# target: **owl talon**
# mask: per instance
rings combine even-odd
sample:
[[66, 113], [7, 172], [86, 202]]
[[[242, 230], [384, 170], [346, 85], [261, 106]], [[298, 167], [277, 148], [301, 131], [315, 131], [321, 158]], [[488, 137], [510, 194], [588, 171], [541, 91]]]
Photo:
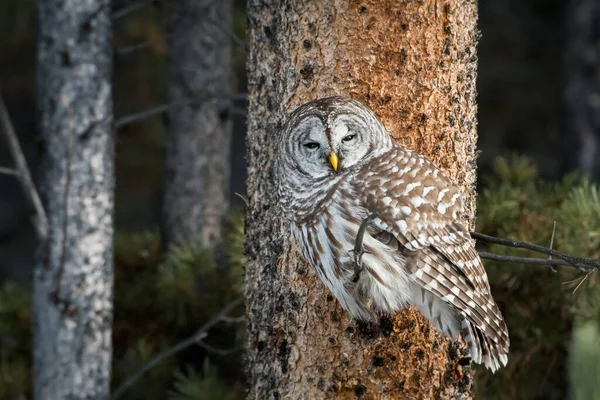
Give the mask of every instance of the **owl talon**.
[[354, 274], [351, 280], [354, 283], [358, 282], [360, 275], [362, 272], [364, 268], [362, 264], [362, 255], [366, 253], [363, 248], [362, 248], [358, 250], [356, 249], [351, 249], [349, 252], [353, 254], [354, 268]]
[[354, 274], [352, 280], [353, 283], [357, 283], [364, 268], [363, 268], [362, 264], [358, 264], [360, 263], [360, 261], [356, 261], [356, 257], [355, 256], [355, 261]]
[[354, 255], [354, 262], [355, 266], [354, 270], [354, 275], [351, 282], [355, 283], [359, 280], [362, 270], [363, 272], [362, 257], [366, 252], [363, 245], [364, 237], [365, 232], [368, 226], [372, 221], [378, 217], [377, 213], [372, 213], [363, 220], [358, 230], [354, 249], [351, 251]]

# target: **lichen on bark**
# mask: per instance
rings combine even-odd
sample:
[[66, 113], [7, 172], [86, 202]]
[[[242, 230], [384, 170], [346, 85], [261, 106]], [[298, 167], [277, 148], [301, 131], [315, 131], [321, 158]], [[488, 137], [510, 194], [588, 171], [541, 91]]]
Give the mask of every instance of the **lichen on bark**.
[[430, 1], [258, 1], [248, 1], [249, 74], [248, 187], [249, 207], [246, 220], [247, 285], [249, 399], [300, 398], [360, 398], [367, 399], [408, 398], [469, 398], [472, 384], [470, 368], [460, 365], [462, 346], [441, 337], [417, 311], [410, 309], [383, 319], [376, 326], [353, 322], [301, 258], [286, 228], [278, 218], [272, 167], [275, 141], [286, 115], [296, 107], [309, 100], [335, 94], [349, 95], [371, 107], [398, 141], [430, 157], [466, 194], [467, 213], [463, 218], [470, 223], [474, 214], [476, 129], [475, 79], [476, 75], [477, 6], [474, 0], [438, 2]]
[[34, 346], [34, 399], [101, 399], [109, 397], [112, 349], [113, 231], [114, 156], [112, 131], [112, 63], [110, 2], [106, 0], [71, 0], [59, 2], [44, 0], [39, 3], [38, 72], [38, 110], [43, 154], [39, 177], [39, 189], [49, 221], [48, 237], [39, 250], [34, 275], [33, 316]]

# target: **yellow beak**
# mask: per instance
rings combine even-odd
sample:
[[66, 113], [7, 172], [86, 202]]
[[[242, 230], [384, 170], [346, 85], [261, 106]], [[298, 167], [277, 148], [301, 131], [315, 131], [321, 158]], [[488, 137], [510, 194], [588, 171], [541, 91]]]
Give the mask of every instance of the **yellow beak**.
[[339, 160], [337, 154], [333, 152], [331, 152], [329, 156], [329, 161], [335, 171], [337, 171], [338, 167], [338, 162]]

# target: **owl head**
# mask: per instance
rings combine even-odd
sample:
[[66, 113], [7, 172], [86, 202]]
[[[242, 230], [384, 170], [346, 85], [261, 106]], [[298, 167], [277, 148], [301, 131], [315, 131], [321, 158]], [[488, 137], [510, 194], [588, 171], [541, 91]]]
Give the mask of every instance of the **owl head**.
[[359, 102], [345, 97], [335, 96], [311, 101], [294, 110], [285, 124], [279, 146], [280, 160], [286, 168], [286, 174], [296, 175], [303, 180], [319, 180], [341, 174], [388, 151], [392, 146], [392, 140], [384, 126], [370, 109]]

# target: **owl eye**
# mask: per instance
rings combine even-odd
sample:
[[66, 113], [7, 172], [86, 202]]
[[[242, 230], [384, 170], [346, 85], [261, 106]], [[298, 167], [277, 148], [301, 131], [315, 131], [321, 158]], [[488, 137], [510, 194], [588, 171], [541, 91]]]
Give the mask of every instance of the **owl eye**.
[[352, 141], [355, 137], [356, 135], [354, 134], [350, 134], [352, 135], [348, 135], [342, 138], [343, 143], [344, 142], [348, 142]]
[[312, 150], [317, 149], [321, 146], [318, 143], [314, 142], [308, 142], [304, 144], [304, 148], [305, 147]]

